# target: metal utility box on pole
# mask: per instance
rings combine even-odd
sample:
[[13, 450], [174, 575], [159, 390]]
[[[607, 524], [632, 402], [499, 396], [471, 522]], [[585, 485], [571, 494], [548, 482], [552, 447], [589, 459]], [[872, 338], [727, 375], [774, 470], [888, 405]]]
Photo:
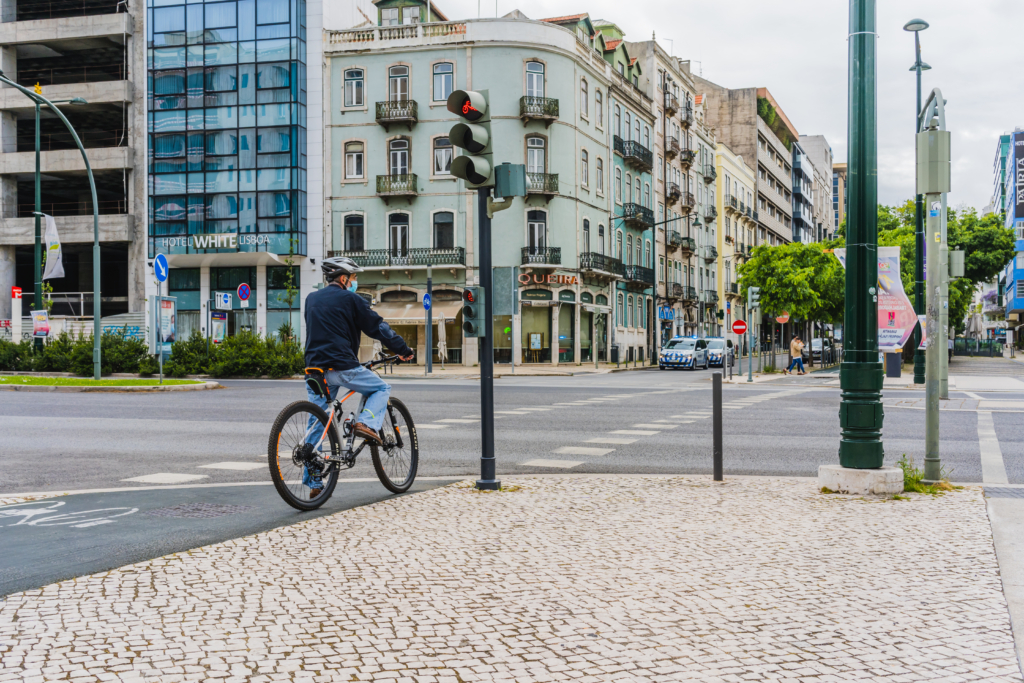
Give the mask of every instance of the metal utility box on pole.
[[945, 130], [944, 102], [940, 90], [934, 89], [920, 115], [917, 142], [918, 186], [925, 197], [924, 207], [926, 212], [925, 240], [927, 245], [926, 310], [926, 335], [928, 346], [926, 353], [926, 450], [924, 464], [924, 476], [927, 481], [938, 481], [941, 477], [941, 465], [939, 447], [939, 402], [941, 394], [942, 362], [947, 356], [947, 345], [943, 327], [943, 310], [948, 308], [948, 298], [944, 296], [943, 285], [948, 279], [946, 234], [944, 229], [945, 207], [944, 194], [951, 190], [951, 160], [950, 133]]
[[851, 0], [849, 33], [848, 200], [847, 256], [844, 331], [845, 358], [840, 370], [841, 401], [839, 414], [841, 431], [839, 450], [840, 465], [847, 468], [870, 469], [883, 467], [884, 454], [881, 432], [884, 414], [881, 399], [883, 368], [878, 355], [877, 328], [877, 205], [876, 0]]

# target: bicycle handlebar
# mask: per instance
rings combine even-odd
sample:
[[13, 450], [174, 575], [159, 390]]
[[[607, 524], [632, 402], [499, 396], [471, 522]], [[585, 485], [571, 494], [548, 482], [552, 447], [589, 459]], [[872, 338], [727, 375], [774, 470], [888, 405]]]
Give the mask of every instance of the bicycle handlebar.
[[362, 365], [368, 369], [372, 369], [377, 366], [394, 363], [399, 364], [402, 362], [401, 357], [397, 355], [393, 355], [378, 360], [366, 362]]

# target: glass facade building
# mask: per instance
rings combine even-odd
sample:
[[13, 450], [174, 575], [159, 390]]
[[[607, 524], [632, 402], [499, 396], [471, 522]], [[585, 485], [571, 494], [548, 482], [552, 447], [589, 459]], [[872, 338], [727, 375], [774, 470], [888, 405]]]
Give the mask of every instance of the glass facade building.
[[219, 1], [147, 0], [149, 197], [148, 214], [149, 255], [206, 254], [261, 252], [306, 255], [306, 32], [305, 0], [255, 0]]

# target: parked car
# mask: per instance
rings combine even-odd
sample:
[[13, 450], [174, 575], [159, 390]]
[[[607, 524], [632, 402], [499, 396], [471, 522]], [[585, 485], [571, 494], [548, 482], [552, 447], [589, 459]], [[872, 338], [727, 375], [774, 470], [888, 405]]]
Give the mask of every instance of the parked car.
[[712, 367], [726, 367], [726, 364], [732, 351], [731, 344], [727, 344], [725, 339], [717, 337], [711, 337], [705, 339], [708, 346], [708, 364]]
[[[813, 354], [813, 359], [818, 362], [832, 362], [835, 357], [835, 348], [831, 339], [825, 338], [816, 338], [811, 340], [810, 349], [810, 353]], [[806, 358], [807, 355], [807, 348], [805, 345], [804, 354]]]
[[663, 348], [659, 356], [659, 366], [662, 371], [671, 368], [695, 369], [699, 366], [707, 369], [709, 363], [707, 344], [705, 340], [692, 337], [673, 337]]

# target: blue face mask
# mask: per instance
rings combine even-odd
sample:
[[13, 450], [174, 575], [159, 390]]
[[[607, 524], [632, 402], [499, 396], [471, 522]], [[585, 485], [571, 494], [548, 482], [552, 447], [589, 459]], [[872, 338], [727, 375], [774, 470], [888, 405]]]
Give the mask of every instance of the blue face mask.
[[352, 292], [356, 292], [358, 288], [358, 282], [356, 281], [351, 281], [349, 285], [348, 290]]

